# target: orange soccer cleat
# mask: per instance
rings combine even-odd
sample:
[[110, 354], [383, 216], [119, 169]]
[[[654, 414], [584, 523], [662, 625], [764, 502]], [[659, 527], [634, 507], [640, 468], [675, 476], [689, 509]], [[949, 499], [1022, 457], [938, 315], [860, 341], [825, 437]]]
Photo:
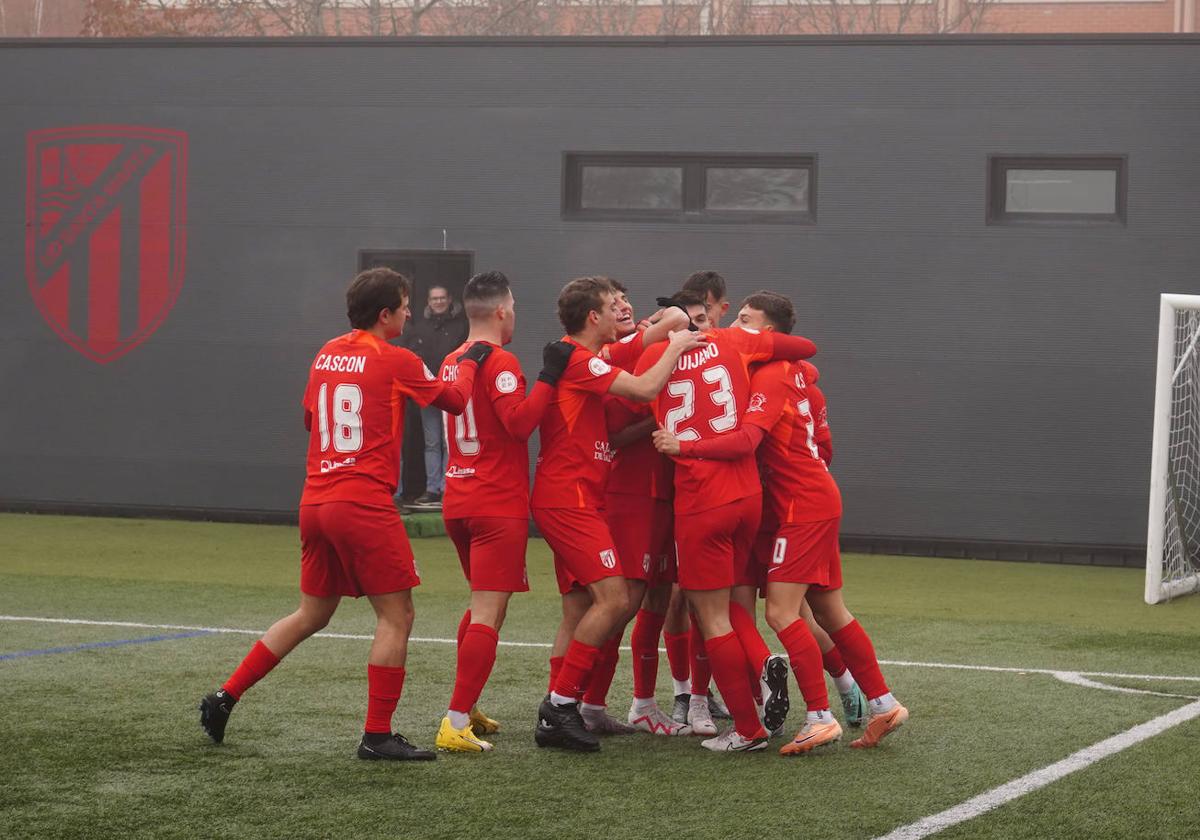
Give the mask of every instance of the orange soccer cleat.
[[908, 710], [897, 702], [894, 707], [886, 713], [872, 714], [865, 726], [864, 734], [850, 744], [852, 748], [875, 748], [884, 737], [904, 724], [909, 716]]
[[827, 724], [808, 722], [798, 731], [793, 740], [783, 746], [780, 750], [780, 755], [787, 756], [793, 756], [802, 755], [821, 747], [832, 744], [838, 741], [842, 734], [842, 729], [839, 723], [835, 720]]

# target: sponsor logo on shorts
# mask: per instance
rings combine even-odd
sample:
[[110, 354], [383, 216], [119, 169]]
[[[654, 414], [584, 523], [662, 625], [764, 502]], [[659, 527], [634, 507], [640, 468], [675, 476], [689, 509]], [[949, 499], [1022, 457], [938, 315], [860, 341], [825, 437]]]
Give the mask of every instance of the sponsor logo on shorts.
[[606, 375], [611, 372], [612, 368], [608, 363], [598, 357], [592, 357], [588, 363], [588, 367], [591, 373], [597, 377]]
[[599, 552], [599, 557], [603, 566], [608, 569], [615, 569], [617, 561], [614, 549], [606, 549]]
[[510, 371], [502, 371], [497, 377], [495, 381], [495, 387], [498, 392], [505, 394], [509, 394], [515, 392], [518, 387], [518, 380], [515, 374]]
[[642, 564], [644, 573], [649, 574], [651, 566], [651, 557], [648, 553], [644, 555]]

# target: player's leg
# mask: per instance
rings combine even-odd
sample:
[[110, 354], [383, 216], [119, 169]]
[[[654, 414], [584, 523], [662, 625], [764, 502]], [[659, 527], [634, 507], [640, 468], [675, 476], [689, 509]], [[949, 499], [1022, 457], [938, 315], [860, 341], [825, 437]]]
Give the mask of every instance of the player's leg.
[[673, 587], [671, 580], [659, 580], [647, 588], [631, 634], [631, 644], [633, 663], [633, 699], [628, 716], [629, 724], [639, 730], [658, 735], [691, 735], [690, 727], [678, 723], [659, 708], [655, 697], [659, 655], [658, 644], [664, 625]]
[[376, 627], [368, 658], [368, 704], [363, 737], [358, 749], [358, 757], [366, 759], [409, 760], [433, 760], [435, 753], [415, 747], [400, 734], [392, 732], [392, 718], [402, 693], [406, 672], [407, 647], [414, 616], [411, 590], [368, 595], [376, 616]]
[[677, 723], [686, 724], [690, 698], [691, 650], [691, 622], [685, 594], [676, 583], [672, 588], [668, 609], [664, 617], [663, 638], [672, 677], [674, 702], [672, 713], [672, 717]]
[[619, 650], [626, 628], [637, 613], [646, 592], [646, 580], [626, 577], [627, 594], [626, 609], [618, 618], [616, 628], [602, 647], [586, 686], [581, 703], [581, 714], [589, 730], [598, 734], [613, 735], [633, 734], [636, 730], [631, 726], [614, 718], [607, 713], [607, 696], [619, 662]]
[[806, 598], [801, 607], [801, 613], [820, 648], [824, 669], [833, 681], [838, 691], [847, 724], [856, 728], [861, 726], [866, 715], [867, 700], [847, 667], [839, 650], [825, 630], [816, 622]]
[[214, 742], [221, 743], [233, 706], [249, 688], [263, 678], [302, 641], [325, 627], [336, 609], [342, 592], [353, 593], [345, 586], [340, 560], [333, 545], [323, 530], [325, 505], [311, 505], [300, 508], [300, 527], [302, 543], [301, 570], [301, 597], [297, 610], [274, 623], [249, 652], [232, 674], [219, 689], [202, 698], [199, 708], [201, 726]]
[[806, 721], [791, 742], [781, 749], [782, 755], [798, 755], [835, 742], [841, 737], [841, 728], [830, 711], [819, 646], [801, 613], [808, 585], [804, 583], [784, 582], [771, 580], [767, 587], [766, 619], [788, 652], [792, 669], [807, 707]]
[[747, 663], [745, 653], [729, 619], [729, 589], [711, 590], [689, 590], [688, 595], [693, 611], [694, 620], [698, 623], [705, 638], [714, 678], [726, 701], [733, 717], [734, 725], [727, 734], [703, 742], [704, 747], [718, 751], [751, 751], [766, 748], [767, 734], [760, 721], [746, 677]]
[[828, 633], [840, 651], [850, 671], [868, 699], [869, 718], [863, 736], [852, 742], [851, 747], [868, 748], [876, 746], [882, 738], [902, 725], [908, 718], [908, 710], [894, 698], [885, 682], [870, 638], [846, 607], [843, 598], [838, 574], [838, 588], [821, 590], [815, 588], [808, 594], [808, 600], [817, 621]]

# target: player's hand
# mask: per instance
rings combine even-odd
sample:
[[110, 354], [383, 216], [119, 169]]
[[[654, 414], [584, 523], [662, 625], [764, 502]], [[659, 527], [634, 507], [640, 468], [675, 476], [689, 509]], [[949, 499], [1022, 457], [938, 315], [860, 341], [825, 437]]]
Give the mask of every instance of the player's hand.
[[546, 344], [543, 350], [543, 367], [537, 378], [552, 386], [556, 386], [567, 366], [577, 346], [569, 342], [560, 340]]
[[680, 354], [689, 351], [705, 344], [708, 342], [707, 337], [696, 331], [694, 327], [689, 330], [682, 330], [674, 331], [669, 334], [669, 346], [673, 349], [677, 349]]
[[[693, 331], [697, 331], [700, 329], [691, 322], [690, 314], [686, 306], [671, 297], [657, 297], [656, 304], [663, 309], [673, 308], [672, 307], [680, 309], [684, 314], [688, 316], [688, 330]], [[660, 318], [662, 310], [660, 310]]]
[[677, 437], [664, 429], [660, 427], [652, 433], [652, 441], [657, 451], [663, 454], [674, 456], [679, 454], [680, 450], [680, 445]]
[[494, 350], [493, 345], [480, 341], [472, 344], [464, 353], [457, 357], [456, 361], [460, 363], [468, 360], [473, 361], [480, 367]]

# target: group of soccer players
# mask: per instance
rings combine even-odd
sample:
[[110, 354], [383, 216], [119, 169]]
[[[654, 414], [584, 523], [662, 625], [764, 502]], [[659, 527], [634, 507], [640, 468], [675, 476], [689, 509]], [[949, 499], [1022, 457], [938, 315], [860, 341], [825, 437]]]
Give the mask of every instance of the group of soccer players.
[[[477, 274], [462, 295], [471, 332], [433, 373], [413, 353], [388, 343], [403, 331], [412, 290], [408, 278], [383, 268], [360, 273], [346, 292], [351, 331], [324, 344], [312, 363], [302, 406], [310, 443], [300, 515], [302, 550], [299, 608], [270, 627], [221, 687], [200, 701], [201, 726], [219, 744], [235, 703], [301, 641], [326, 626], [342, 596], [368, 596], [378, 620], [368, 659], [368, 705], [359, 758], [428, 761], [436, 756], [392, 731], [392, 718], [402, 692], [417, 573], [406, 532], [393, 503], [405, 399], [444, 410], [449, 456], [442, 516], [470, 587], [470, 603], [458, 627], [456, 680], [435, 740], [438, 750], [477, 753], [494, 749], [486, 737], [500, 728], [477, 705], [496, 660], [499, 635], [512, 593], [528, 591], [525, 556], [530, 516], [552, 551], [563, 612], [552, 650], [548, 691], [538, 709], [535, 739], [538, 746], [599, 751], [601, 734], [707, 735], [701, 746], [717, 752], [758, 751], [783, 730], [789, 709], [788, 674], [793, 672], [808, 711], [804, 723], [779, 753], [796, 756], [839, 741], [843, 729], [831, 712], [824, 671], [834, 678], [848, 725], [864, 727], [853, 747], [872, 747], [908, 719], [882, 677], [870, 639], [844, 605], [838, 544], [841, 498], [828, 468], [832, 446], [810, 340], [791, 334], [796, 317], [789, 299], [768, 291], [745, 299], [731, 328], [719, 328], [729, 308], [724, 281], [716, 272], [698, 272], [648, 318], [636, 322], [623, 285], [602, 276], [568, 282], [557, 299], [565, 336], [544, 348], [542, 369], [529, 390], [517, 357], [503, 348], [514, 336], [516, 316], [512, 287], [500, 271]], [[625, 723], [607, 714], [607, 696], [630, 622], [634, 695]], [[665, 640], [677, 700], [670, 716], [655, 703], [660, 637]], [[773, 655], [756, 627], [758, 595], [765, 596], [765, 617], [789, 658]], [[540, 449], [531, 493], [527, 440], [539, 428]], [[733, 719], [720, 735], [713, 717]], [[708, 694], [714, 680], [725, 705]]]

